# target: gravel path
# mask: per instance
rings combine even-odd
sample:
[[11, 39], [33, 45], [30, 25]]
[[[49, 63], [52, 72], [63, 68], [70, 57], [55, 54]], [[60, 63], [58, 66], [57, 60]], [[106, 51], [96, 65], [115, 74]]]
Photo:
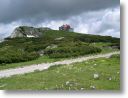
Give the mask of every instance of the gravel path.
[[102, 54], [90, 56], [85, 56], [77, 58], [71, 59], [60, 61], [50, 63], [46, 63], [31, 65], [22, 67], [9, 69], [1, 70], [0, 73], [0, 78], [7, 77], [9, 77], [13, 75], [22, 74], [33, 72], [36, 70], [40, 70], [41, 71], [47, 69], [51, 66], [60, 65], [66, 64], [70, 64], [78, 62], [86, 61], [87, 60], [99, 58], [104, 57], [109, 57], [114, 54], [120, 54], [120, 52], [110, 52], [112, 53]]

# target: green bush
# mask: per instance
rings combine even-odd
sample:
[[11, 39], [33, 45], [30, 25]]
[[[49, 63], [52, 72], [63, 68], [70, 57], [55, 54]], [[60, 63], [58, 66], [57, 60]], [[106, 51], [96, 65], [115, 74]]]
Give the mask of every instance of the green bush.
[[120, 39], [119, 38], [115, 38], [110, 36], [106, 36], [94, 35], [80, 35], [76, 37], [75, 40], [79, 40], [83, 42], [87, 42], [91, 43], [96, 42], [105, 42], [116, 43], [120, 43]]
[[96, 47], [88, 46], [76, 46], [74, 47], [62, 47], [51, 49], [47, 49], [44, 51], [45, 55], [47, 55], [52, 58], [60, 58], [73, 57], [83, 55], [95, 53], [97, 53], [101, 52], [101, 49]]
[[17, 49], [13, 47], [5, 47], [1, 49], [0, 50], [0, 64], [5, 63], [11, 63], [22, 62], [31, 60], [35, 59], [39, 57], [39, 54], [35, 53], [37, 52], [32, 52], [28, 53], [30, 52], [25, 52], [25, 51], [21, 49]]

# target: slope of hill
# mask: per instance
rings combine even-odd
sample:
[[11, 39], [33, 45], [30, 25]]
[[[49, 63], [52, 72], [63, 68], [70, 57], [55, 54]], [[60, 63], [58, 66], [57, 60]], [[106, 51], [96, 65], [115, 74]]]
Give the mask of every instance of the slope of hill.
[[[50, 30], [45, 29], [41, 30], [40, 28], [36, 28], [36, 31], [40, 31], [39, 37], [38, 38], [36, 37], [29, 38], [25, 36], [22, 37], [16, 36], [13, 38], [6, 38], [4, 42], [0, 43], [0, 65], [11, 63], [23, 62], [33, 60], [38, 58], [41, 56], [47, 56], [50, 58], [65, 58], [78, 56], [95, 53], [99, 53], [103, 51], [105, 50], [103, 49], [109, 50], [110, 48], [113, 49], [119, 49], [120, 47], [120, 40], [119, 38], [115, 38], [108, 36], [91, 35], [87, 34], [83, 34], [72, 32], [61, 31], [53, 30], [48, 29]], [[24, 29], [26, 29], [26, 27], [22, 27], [22, 31]], [[24, 35], [27, 34], [29, 33], [27, 32], [26, 34], [24, 31]], [[28, 32], [32, 34], [34, 33]], [[30, 27], [29, 29], [31, 30]], [[21, 30], [20, 32], [22, 32]]]

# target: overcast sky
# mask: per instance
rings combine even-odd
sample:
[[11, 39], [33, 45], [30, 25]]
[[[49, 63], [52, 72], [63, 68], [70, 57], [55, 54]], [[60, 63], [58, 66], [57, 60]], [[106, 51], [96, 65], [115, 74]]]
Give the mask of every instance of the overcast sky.
[[58, 29], [59, 26], [63, 24], [69, 24], [74, 28], [75, 32], [79, 32], [84, 33], [93, 34], [108, 35], [116, 37], [120, 37], [120, 1], [118, 0], [0, 0], [0, 36], [1, 38], [9, 36], [11, 34], [15, 27], [17, 27], [21, 25], [33, 26], [38, 27], [46, 26], [51, 28], [54, 29]]

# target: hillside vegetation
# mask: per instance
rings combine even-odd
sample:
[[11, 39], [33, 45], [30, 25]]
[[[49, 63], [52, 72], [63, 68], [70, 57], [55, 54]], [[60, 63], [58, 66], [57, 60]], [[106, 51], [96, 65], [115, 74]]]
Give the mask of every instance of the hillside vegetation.
[[[47, 56], [50, 58], [63, 58], [79, 56], [89, 54], [95, 53], [99, 53], [103, 51], [102, 47], [115, 47], [119, 49], [120, 44], [120, 40], [119, 38], [115, 38], [108, 36], [91, 35], [87, 34], [83, 34], [71, 32], [62, 31], [52, 30], [47, 30], [42, 32], [42, 36], [41, 36], [37, 38], [18, 37], [16, 38], [6, 38], [4, 42], [0, 43], [0, 65], [3, 65], [9, 63], [23, 62], [37, 59], [38, 58], [41, 56]], [[108, 43], [106, 44], [100, 45], [100, 48], [98, 45], [96, 46], [97, 43]]]

